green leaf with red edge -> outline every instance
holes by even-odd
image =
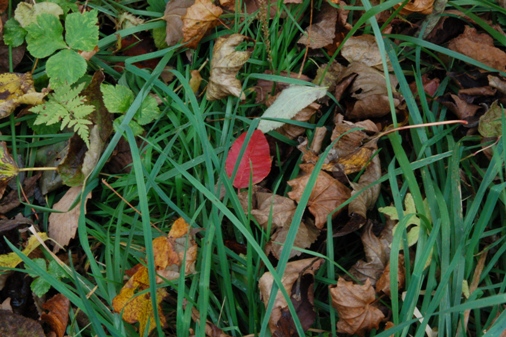
[[[233,183],[233,186],[237,188],[243,188],[249,186],[251,176],[253,185],[263,180],[270,173],[272,158],[271,160],[270,154],[269,145],[265,136],[261,131],[255,130],[252,134],[247,144],[244,144],[246,138],[247,132],[240,135],[232,145],[226,161],[226,172],[229,177],[231,177],[237,162],[239,162]],[[240,159],[239,156],[243,147],[245,147],[243,154]]]

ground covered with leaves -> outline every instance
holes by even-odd
[[[51,0],[34,3],[0,0],[0,336],[360,336],[505,336],[506,326],[506,184],[505,179],[506,83],[506,2],[426,0],[402,1],[277,0],[210,0],[86,1]]]

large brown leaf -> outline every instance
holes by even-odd
[[[315,217],[315,225],[318,229],[322,229],[326,223],[328,215],[332,214],[333,217],[337,216],[342,210],[342,209],[335,213],[334,210],[350,197],[351,192],[346,186],[326,173],[322,171],[318,173],[316,182],[312,189],[308,203],[308,209]],[[299,202],[308,182],[314,167],[312,164],[302,164],[300,166],[303,173],[300,177],[287,182],[288,185],[292,187],[292,191],[287,194],[290,198]]]
[[[379,328],[379,324],[385,317],[382,312],[376,305],[375,291],[368,279],[364,285],[358,285],[340,278],[335,286],[330,287],[331,298],[333,307],[338,311],[339,319],[337,326],[338,332],[352,335],[356,334],[362,337],[370,330]]]
[[[188,42],[187,47],[195,49],[198,45],[200,41],[207,33],[211,29],[215,27],[220,23],[218,19],[223,11],[220,7],[216,6],[209,0],[196,0],[194,4],[188,8],[186,12],[182,17],[184,42]]]
[[[180,42],[183,38],[183,22],[182,18],[186,13],[188,8],[194,4],[196,0],[172,0],[167,3],[163,18],[166,22],[166,38],[165,40],[168,46],[172,46]]]
[[[272,229],[285,226],[290,225],[296,208],[296,205],[294,201],[285,197],[271,193],[261,192],[257,192],[252,196],[256,199],[253,204],[257,204],[256,208],[251,210],[251,213],[260,225],[266,229],[270,220],[272,224]]]
[[[360,62],[368,66],[380,69],[381,70],[383,69],[382,60],[384,56],[382,54],[379,49],[374,35],[363,35],[354,37],[350,37],[344,44],[341,51],[341,55],[350,63],[356,62]],[[391,69],[391,65],[388,59],[388,65]]]
[[[313,49],[316,49],[324,47],[332,43],[334,39],[338,14],[338,10],[327,2],[323,2],[321,9],[316,16],[312,25],[306,29],[306,34],[301,37],[297,43],[306,45]]]
[[[226,38],[222,37],[217,40],[213,49],[213,58],[211,61],[211,72],[206,96],[208,100],[216,100],[224,98],[230,95],[245,99],[245,96],[242,92],[242,83],[235,77],[242,66],[250,57],[250,53],[246,51],[238,51],[234,49],[243,41],[245,37],[239,34],[233,34]]]
[[[291,298],[299,318],[300,319],[304,329],[308,329],[312,324],[314,320],[313,303],[313,290],[314,274],[325,260],[311,258],[287,263],[282,279],[282,283],[288,294],[292,294]],[[289,312],[287,302],[279,290],[274,303],[274,307],[269,322],[269,327],[273,336],[297,336],[292,334],[295,329],[292,318]],[[267,272],[262,275],[259,281],[260,296],[265,305],[267,306],[274,281],[272,274]]]
[[[295,239],[293,246],[298,248],[305,249],[310,247],[312,243],[314,243],[318,237],[320,231],[313,225],[302,222],[299,226]],[[286,226],[278,229],[276,231],[271,237],[271,239],[266,248],[267,251],[272,253],[275,258],[279,259],[281,255],[288,232],[290,230],[290,226]],[[290,259],[301,254],[299,250],[292,249],[290,253]]]

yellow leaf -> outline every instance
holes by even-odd
[[[14,252],[10,252],[12,253],[0,255],[0,267],[15,268],[18,264],[22,262],[22,259]],[[28,255],[40,245],[40,243],[36,236],[31,236],[28,241],[27,245],[22,251],[23,255]],[[42,232],[38,234],[40,238],[44,241],[48,239],[47,234]]]
[[[27,73],[26,74],[10,73],[0,73],[0,118],[4,118],[9,116],[14,111],[16,107],[22,104],[38,105],[43,103],[44,93],[39,93],[35,91],[31,74]]]

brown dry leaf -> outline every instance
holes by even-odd
[[[142,265],[123,287],[118,295],[113,299],[112,304],[115,312],[122,313],[123,320],[129,323],[133,323],[140,322],[139,331],[145,332],[146,326],[148,326],[148,334],[156,327],[156,323],[154,319],[154,312],[151,299],[151,294],[147,293],[142,295],[135,295],[141,291],[149,288],[149,276],[147,268]],[[158,311],[161,312],[160,304],[164,297],[167,296],[167,291],[163,288],[158,288],[156,294],[156,302],[158,306]],[[164,315],[160,315],[160,323],[163,327],[166,323],[166,319]]]
[[[340,82],[348,83],[348,77],[355,76],[351,82],[351,84],[346,86],[351,94],[352,100],[346,100],[346,117],[349,119],[364,119],[378,117],[382,117],[390,113],[390,104],[384,74],[377,70],[359,62],[355,62],[350,64],[343,73]],[[402,97],[395,90],[397,83],[396,77],[390,76],[390,81],[391,87],[394,93],[394,106],[397,107],[401,103]],[[339,91],[343,89],[338,83]]]
[[[312,243],[314,243],[319,236],[320,232],[315,226],[311,225],[306,225],[303,221],[299,226],[295,239],[293,246],[298,248],[305,249],[310,247]],[[286,226],[281,228],[280,228],[272,235],[268,244],[267,243],[266,252],[267,253],[271,252],[275,258],[279,260],[283,249],[290,226]],[[290,259],[296,256],[300,256],[302,252],[298,250],[293,249],[290,253]]]
[[[0,73],[0,118],[4,118],[9,116],[14,111],[16,107],[22,104],[38,105],[43,103],[43,98],[47,95],[44,93],[40,93],[35,91],[33,80],[30,73],[21,74],[17,73]]]
[[[182,17],[183,25],[182,31],[183,31],[184,42],[188,42],[187,47],[194,49],[197,47],[200,41],[206,34],[209,30],[220,24],[219,17],[224,11],[219,7],[214,5],[211,0],[196,0],[194,4],[190,6]]]
[[[208,100],[216,100],[224,98],[230,95],[238,97],[243,101],[246,95],[242,92],[242,83],[235,77],[242,66],[250,57],[250,53],[246,51],[238,51],[234,49],[243,41],[245,37],[239,34],[234,34],[227,37],[221,37],[217,40],[213,49],[213,57],[211,61],[211,71],[206,96]]]
[[[315,217],[315,225],[318,229],[322,229],[326,223],[328,215],[332,214],[332,218],[336,216],[342,211],[342,209],[335,213],[334,210],[350,197],[351,193],[347,187],[326,173],[321,171],[318,175],[315,185],[313,187],[308,203],[308,209]],[[293,200],[299,201],[305,189],[314,167],[312,164],[301,164],[302,176],[287,182],[288,185],[292,187],[292,191],[287,194]]]
[[[494,46],[494,40],[490,35],[483,33],[478,33],[476,29],[468,26],[466,26],[464,32],[462,34],[450,41],[448,48],[461,53],[500,71],[506,71],[506,52],[505,52]]]
[[[167,2],[163,18],[166,22],[166,38],[165,40],[168,46],[172,46],[176,44],[183,39],[183,22],[182,17],[187,13],[187,9],[195,3],[195,0],[174,0]]]
[[[458,95],[453,94],[449,94],[438,98],[438,101],[445,106],[451,111],[460,119],[468,119],[474,116],[481,107],[478,105],[470,103],[463,99]]]
[[[385,317],[376,305],[375,291],[368,279],[364,285],[358,285],[340,278],[335,286],[330,287],[331,298],[333,307],[338,311],[339,319],[337,326],[338,332],[352,335],[356,334],[362,337],[370,330],[379,328],[379,324]]]
[[[277,132],[291,139],[295,139],[301,135],[306,131],[306,128],[299,126],[287,123],[283,124],[277,131]],[[301,122],[305,122],[309,121],[314,114],[320,109],[320,105],[316,103],[312,103],[307,107],[298,112],[295,116],[290,119]]]
[[[506,80],[505,80],[500,77],[496,76],[488,75],[488,79],[489,83],[490,86],[497,89],[501,94],[506,95]]]
[[[58,337],[64,337],[67,325],[69,313],[70,303],[69,299],[61,294],[57,294],[43,304],[42,307],[48,313],[42,313],[40,319],[48,325],[53,333]]]
[[[432,13],[434,0],[415,0],[409,2],[401,9],[400,14],[406,16],[413,13],[426,14],[426,15]],[[399,6],[395,6],[396,9]]]
[[[18,167],[12,156],[10,154],[6,144],[3,140],[0,144],[0,199],[2,198],[8,183],[8,182],[18,174]]]
[[[283,82],[275,82],[268,80],[259,79],[255,87],[256,97],[255,103],[265,103],[268,107],[275,101],[275,97],[274,99],[271,98],[276,96],[283,90],[291,86],[287,83]],[[282,71],[279,76],[294,78],[309,82],[312,80],[307,76],[302,74],[300,77],[298,73],[289,73]],[[273,74],[273,71],[268,70],[263,73],[266,74]]]
[[[317,73],[314,80],[311,82],[319,86],[328,87],[328,92],[334,92],[335,90],[337,81],[341,78],[341,75],[345,68],[343,65],[335,61],[330,64],[323,64],[317,69]]]
[[[235,11],[235,0],[220,0],[220,6],[230,11],[236,12]]]
[[[283,18],[287,15],[283,11],[279,11],[277,5],[277,1],[271,0],[243,0],[243,6],[246,5],[246,14],[258,14],[255,12],[265,10],[268,18],[272,18],[280,14],[280,18]],[[262,13],[258,15],[263,15]]]
[[[390,288],[390,262],[388,264],[378,280],[376,284],[376,292],[382,292],[389,296],[391,295]],[[397,274],[397,279],[398,289],[403,290],[405,279],[404,256],[405,255],[399,254],[398,266],[399,268]]]
[[[313,303],[313,283],[314,274],[325,260],[310,258],[287,263],[285,271],[281,281],[288,294],[291,294],[291,299],[297,312],[299,318],[303,324],[303,328],[306,330],[310,327],[314,319],[314,312],[312,311]],[[292,319],[289,313],[287,314],[288,305],[283,295],[278,291],[274,304],[274,308],[269,319],[269,327],[273,336],[287,336],[281,332],[294,330],[293,323],[291,325],[288,319]],[[265,305],[267,306],[274,281],[272,274],[267,272],[262,275],[259,281],[260,296]],[[310,284],[301,284],[301,279]],[[308,275],[311,277],[306,279],[303,275]],[[311,311],[313,316],[311,317]]]
[[[351,37],[345,42],[340,53],[345,59],[351,63],[356,62],[360,62],[368,66],[382,70],[383,69],[382,58],[383,56],[379,49],[374,35],[360,35],[362,36]],[[389,58],[387,63],[390,71],[392,69]]]
[[[0,0],[0,14],[4,13],[8,8],[9,2],[8,0]],[[1,28],[0,31],[1,33]]]
[[[333,43],[335,35],[336,26],[338,15],[338,10],[327,2],[322,3],[321,9],[314,19],[313,24],[306,29],[306,33],[296,42],[310,47],[308,48],[316,49],[324,47]]]
[[[3,196],[3,197],[0,201],[0,214],[4,214],[19,206],[21,203],[17,190],[11,190],[8,194]],[[42,174],[38,173],[37,174],[24,180],[22,185],[25,196],[28,198],[32,197],[34,195],[37,184],[37,182]]]
[[[231,337],[230,335],[226,334],[219,328],[215,325],[207,320],[206,319],[205,332],[206,336],[211,337]],[[192,311],[191,316],[193,321],[198,324],[200,323],[200,312],[194,307],[192,307]]]
[[[369,221],[366,226],[365,226],[361,235],[361,240],[364,247],[365,256],[366,261],[360,260],[355,263],[349,271],[358,281],[363,282],[369,279],[373,287],[384,271],[389,261],[390,253],[390,245],[392,241],[392,234],[393,222],[389,221],[378,238],[373,232],[373,224]]]
[[[9,312],[4,310],[0,310],[0,336],[5,337],[29,336],[32,337],[45,337],[44,331],[41,326],[39,322],[21,315]]]
[[[295,201],[285,197],[271,193],[261,192],[256,192],[253,197],[255,199],[252,204],[257,205],[256,208],[251,210],[251,213],[255,218],[261,227],[267,229],[269,222],[269,218],[271,221],[273,230],[279,227],[289,226],[292,220],[296,207]],[[245,212],[249,211],[246,207]]]
[[[71,187],[60,200],[53,205],[53,210],[62,212],[64,213],[51,213],[49,217],[49,237],[53,239],[57,243],[54,247],[53,251],[56,252],[65,246],[67,246],[70,240],[75,237],[78,226],[78,222],[81,212],[80,205],[81,207],[81,201],[76,204],[74,208],[70,209],[76,198],[80,196],[82,192],[82,186]],[[85,208],[87,200],[91,198],[91,192],[84,198]]]

